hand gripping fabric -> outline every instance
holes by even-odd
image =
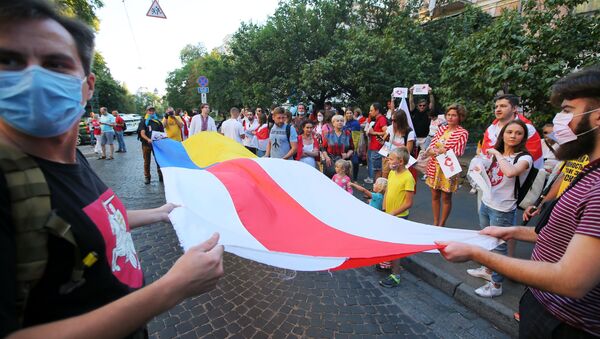
[[[30,291],[43,276],[48,258],[48,233],[65,240],[74,246],[74,265],[71,280],[61,287],[61,293],[66,294],[83,283],[83,265],[79,251],[69,224],[59,217],[51,208],[50,192],[43,173],[33,158],[22,152],[6,145],[0,144],[0,169],[5,177],[9,194],[16,249],[16,313],[21,324]]]

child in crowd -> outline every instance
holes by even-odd
[[[336,174],[333,175],[332,180],[338,185],[345,190],[351,194],[354,193],[350,184],[351,182],[350,176],[352,172],[352,166],[351,162],[347,160],[340,159],[335,162],[335,168]]]
[[[350,185],[351,186],[364,194],[367,199],[369,199],[369,205],[379,210],[383,210],[383,198],[387,185],[388,180],[386,178],[380,177],[375,182],[373,186],[373,192],[370,191],[359,185],[355,183],[351,182]]]
[[[406,147],[402,146],[391,151],[388,157],[390,172],[388,176],[388,182],[387,189],[384,195],[383,206],[386,213],[408,220],[409,210],[412,207],[415,188],[415,181],[411,173],[407,170],[406,166],[409,160],[409,153]],[[379,282],[384,287],[392,288],[398,286],[400,281],[400,275],[401,268],[399,259],[392,261],[392,273],[385,279]]]
[[[369,205],[383,212],[383,199],[386,189],[388,181],[386,178],[378,177],[373,186],[373,192],[372,192],[357,184],[351,182],[350,185],[354,188],[363,193],[365,197],[369,199]],[[391,269],[391,261],[386,261],[375,265],[375,267],[378,271],[387,272],[389,273]]]

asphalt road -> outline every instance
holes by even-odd
[[[310,337],[341,338],[400,337],[453,338],[504,338],[508,336],[455,300],[407,272],[403,271],[400,287],[386,290],[377,283],[384,276],[371,267],[333,272],[297,272],[278,269],[226,254],[224,260],[225,274],[214,291],[188,300],[151,320],[147,327],[152,338],[196,338],[201,337],[228,338],[305,338]],[[125,137],[128,153],[116,153],[114,160],[96,160],[91,146],[80,146],[97,173],[117,194],[128,209],[156,208],[165,202],[163,187],[158,181],[153,163],[153,180],[150,185],[144,185],[142,152],[139,142],[134,135]],[[182,253],[176,235],[169,223],[156,223],[132,231],[134,240],[145,274],[146,284],[151,283],[165,273]]]

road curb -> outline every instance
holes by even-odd
[[[421,255],[414,255],[401,260],[402,265],[405,269],[429,284],[437,288],[452,297],[483,318],[484,318],[512,337],[518,337],[518,324],[513,317],[513,311],[509,308],[493,299],[481,298],[474,294],[473,287],[469,286],[440,268],[419,257]],[[421,254],[424,255],[432,255],[430,254]]]

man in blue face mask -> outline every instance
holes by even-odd
[[[124,337],[142,334],[145,322],[187,298],[213,289],[222,273],[222,246],[217,245],[218,234],[184,254],[167,274],[150,285],[143,287],[143,273],[130,233],[132,228],[158,222],[168,222],[168,213],[178,206],[169,203],[157,209],[128,211],[113,191],[100,180],[76,146],[79,121],[94,90],[95,76],[90,72],[94,41],[94,32],[80,22],[60,16],[48,1],[40,0],[0,1],[0,158],[0,310],[0,338],[12,334],[23,337]]]
[[[524,338],[584,338],[600,336],[600,264],[600,183],[600,64],[569,75],[553,84],[551,102],[562,109],[554,118],[554,131],[559,147],[556,153],[557,160],[572,160],[587,154],[589,161],[558,199],[547,210],[552,211],[548,219],[534,227],[487,227],[480,233],[506,240],[513,239],[536,243],[530,260],[507,257],[472,246],[456,242],[440,243],[442,256],[451,261],[460,262],[471,260],[478,262],[511,279],[522,283],[528,287],[520,302],[520,312],[519,337]]]

